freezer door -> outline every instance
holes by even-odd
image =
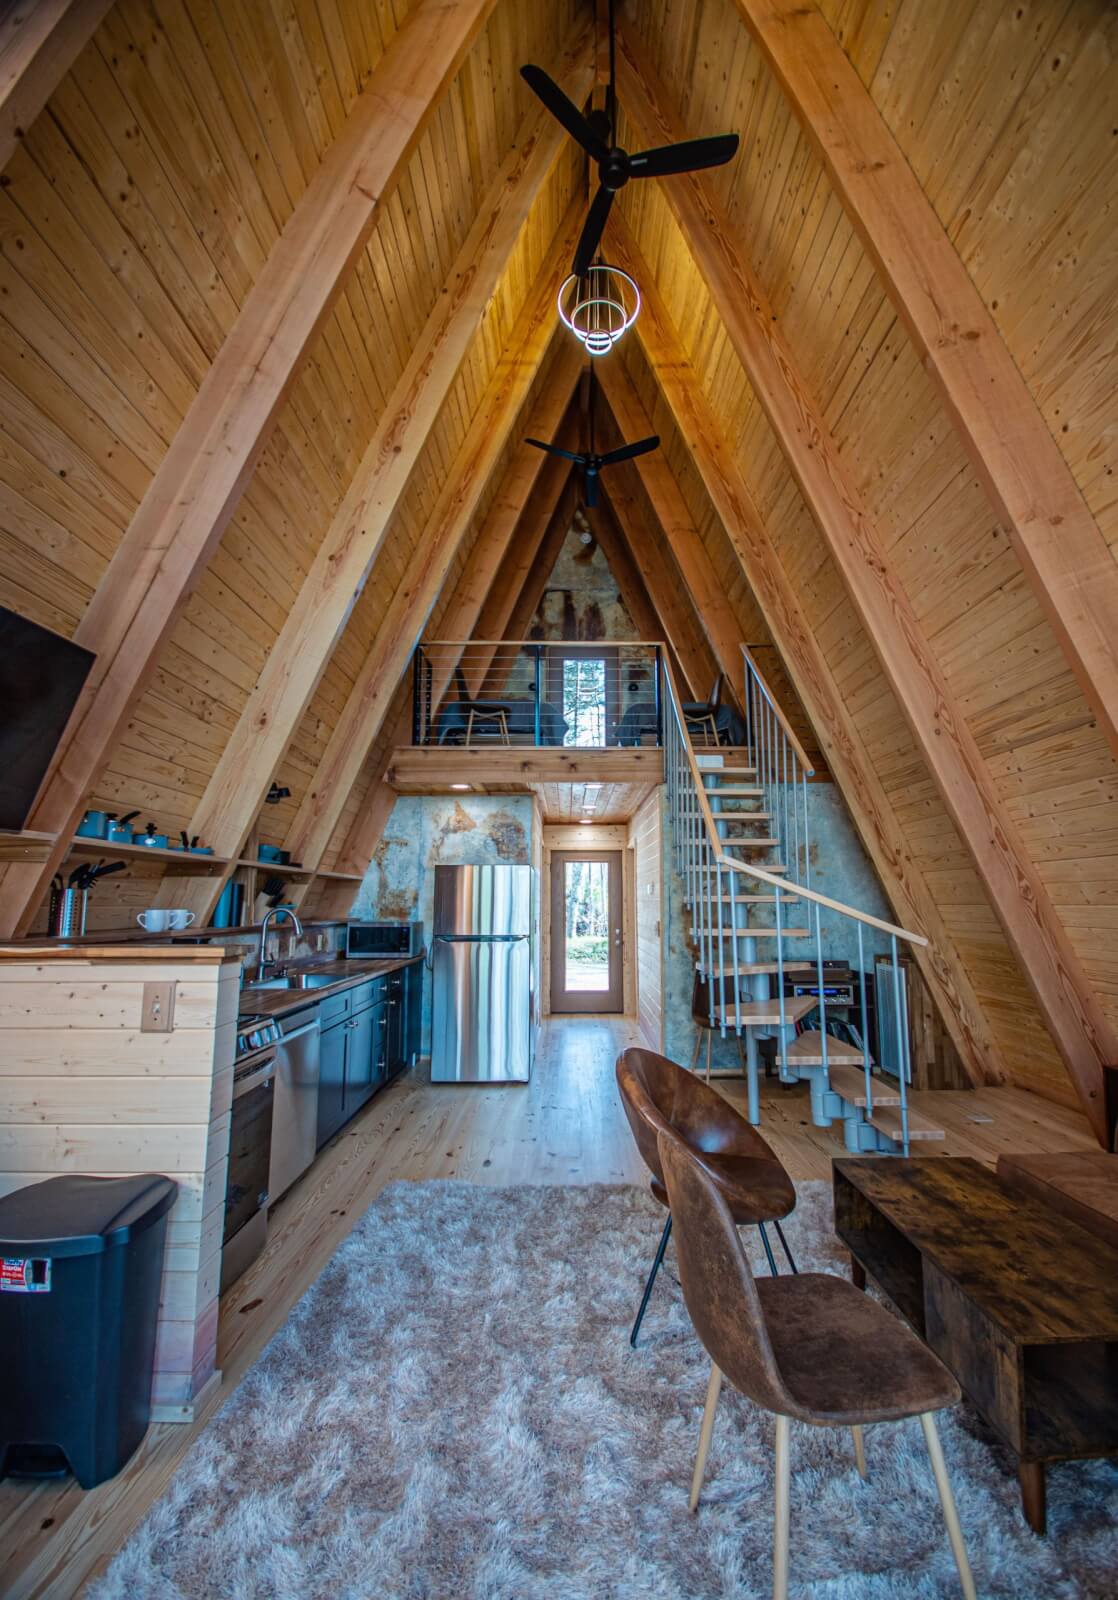
[[[528,939],[450,941],[436,937],[433,948],[432,1082],[471,1083],[528,1082],[531,1067],[530,1026],[531,1001],[530,946]]]
[[[466,937],[525,937],[531,931],[531,897],[533,868],[522,865],[510,866],[498,865],[459,866],[437,865],[435,869],[434,902],[434,934]]]

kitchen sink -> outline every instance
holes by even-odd
[[[302,972],[284,974],[271,979],[245,984],[243,988],[254,992],[269,990],[301,990],[321,988],[338,982],[338,977],[322,973]]]

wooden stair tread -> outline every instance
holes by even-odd
[[[870,1125],[896,1143],[903,1143],[901,1111],[899,1106],[882,1106],[879,1111],[876,1105],[868,1121]],[[909,1141],[944,1139],[945,1132],[910,1106],[908,1112]]]
[[[743,1025],[762,1025],[779,1026],[781,1022],[781,1011],[779,998],[760,1001],[742,1001],[739,1008]],[[784,1022],[789,1025],[798,1021],[809,1012],[816,1008],[817,1002],[813,997],[803,996],[799,997],[786,997],[784,1001]],[[727,1012],[728,1017],[734,1014],[731,1007]]]
[[[712,813],[716,821],[770,822],[774,819],[772,812],[744,810],[728,810],[712,805]],[[716,800],[719,796],[716,790],[712,796],[712,800]]]
[[[771,961],[749,963],[739,963],[736,967],[732,965],[715,967],[712,976],[728,976],[775,975],[782,971],[786,974],[791,973],[813,972],[815,968],[813,963],[787,961],[780,963]]]
[[[821,1065],[823,1061],[822,1034],[816,1029],[809,1029],[799,1034],[778,1056],[778,1060],[789,1065]],[[860,1079],[863,1056],[861,1050],[827,1034],[827,1057],[831,1072],[831,1088],[838,1088],[835,1079],[839,1069],[850,1071]]]
[[[864,1108],[867,1103],[864,1071],[861,1065],[862,1057],[858,1052],[858,1065],[836,1064],[828,1043],[829,1068],[828,1075],[830,1087],[851,1105]],[[871,1079],[874,1115],[879,1107],[899,1106],[901,1101],[899,1089],[892,1087],[887,1080],[874,1075]],[[850,1060],[848,1055],[843,1061]]]
[[[756,768],[752,766],[730,765],[724,765],[717,767],[705,767],[700,769],[703,778],[718,777],[727,775],[731,776],[752,777],[756,776]]]
[[[780,841],[776,838],[768,837],[750,838],[746,836],[736,836],[732,838],[726,838],[721,841],[724,849],[767,849],[777,847]]]
[[[757,894],[739,893],[732,897],[728,894],[711,896],[712,903],[719,903],[743,905],[752,904],[764,904],[775,905],[776,899],[775,894]],[[781,905],[787,905],[793,901],[798,901],[798,896],[790,890],[781,896]]]
[[[807,928],[783,928],[779,931],[772,927],[737,928],[736,936],[739,940],[747,938],[772,938],[779,937],[784,938],[809,937],[811,931]],[[719,936],[729,941],[735,937],[735,930],[723,928]]]
[[[764,789],[758,786],[736,785],[724,785],[706,791],[710,801],[719,798],[761,798],[764,794]]]

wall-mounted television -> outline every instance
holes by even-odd
[[[0,830],[18,830],[24,827],[42,779],[95,658],[94,653],[0,605]]]

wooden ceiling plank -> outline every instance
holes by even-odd
[[[1103,1066],[1118,1055],[1118,1044],[1016,826],[998,794],[973,735],[880,540],[822,414],[804,381],[746,251],[704,179],[693,174],[664,184],[665,193],[746,375],[766,414],[921,751],[1033,991],[1093,1124],[1105,1131]],[[619,90],[644,139],[651,144],[673,143],[683,132],[637,43],[626,33],[622,50],[625,67]]]
[[[14,5],[0,22],[0,171],[5,167],[18,145],[109,9],[112,0],[23,0],[23,4]]]
[[[830,769],[840,787],[853,820],[900,920],[930,939],[914,953],[967,1068],[976,1081],[1004,1082],[1008,1075],[959,952],[944,923],[932,891],[913,860],[908,845],[835,679],[772,545],[740,469],[648,273],[624,227],[611,222],[610,259],[636,277],[642,288],[643,308],[635,326],[648,362],[759,604],[802,703],[819,736]]]
[[[399,501],[461,367],[485,307],[495,291],[536,199],[562,147],[562,131],[542,108],[529,117],[489,191],[448,278],[448,292],[441,296],[393,393],[351,483],[192,820],[190,832],[205,838],[222,857],[237,857],[279,763],[294,734],[374,564]],[[559,65],[560,78],[576,96],[590,78],[589,36],[580,28]]]
[[[1009,532],[1023,568],[1112,750],[1118,752],[1118,567],[1047,424],[967,269],[848,57],[816,7],[801,0],[736,0],[737,8],[821,159],[933,381],[994,507]]]
[[[525,639],[570,528],[572,516],[578,499],[578,484],[573,470],[568,476],[547,524],[533,564],[525,579],[506,623],[505,636],[512,641]],[[508,673],[508,663],[492,664],[492,654],[489,667],[479,692],[482,697],[500,694]]]
[[[320,764],[315,781],[303,799],[286,842],[294,858],[312,867],[319,862],[443,585],[462,538],[555,336],[554,300],[581,223],[579,202],[572,203],[545,255],[545,263],[494,372],[426,526],[415,557],[393,599]]]
[[[645,572],[626,541],[616,520],[612,506],[604,496],[595,508],[586,508],[587,520],[612,572],[622,600],[637,630],[637,637],[644,640],[664,640],[675,659],[674,664],[678,669],[686,663],[687,670],[677,673],[689,693],[693,693],[692,673],[695,663],[683,642],[684,652],[683,663],[679,658],[679,645],[668,633],[665,623],[651,597]]]
[[[56,850],[43,871],[9,870],[0,886],[0,935],[25,931],[68,845],[87,795],[115,744],[160,649],[216,546],[251,476],[269,429],[435,107],[494,5],[496,0],[421,0],[392,40],[339,139],[330,149],[270,255],[154,477],[75,634],[76,641],[97,652],[97,660],[53,758],[28,824],[58,834]]]

